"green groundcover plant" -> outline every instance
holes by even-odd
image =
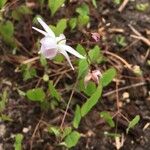
[[[58,145],[63,146],[70,148],[76,146],[82,135],[78,130],[82,121],[88,113],[92,111],[96,105],[100,105],[103,89],[107,87],[117,76],[117,72],[115,68],[111,67],[105,70],[101,71],[100,66],[101,64],[107,62],[106,58],[102,55],[102,50],[97,43],[100,37],[98,33],[92,33],[92,39],[94,43],[91,48],[87,48],[80,43],[77,44],[76,48],[67,44],[67,40],[64,34],[65,29],[70,29],[70,32],[77,29],[81,29],[88,26],[90,23],[90,12],[88,4],[84,3],[78,7],[77,7],[75,11],[76,15],[70,18],[63,18],[59,19],[56,25],[48,25],[41,16],[37,15],[33,20],[33,24],[38,22],[42,26],[44,30],[42,30],[36,27],[32,27],[33,31],[37,31],[44,36],[41,40],[37,39],[36,45],[39,49],[39,60],[40,64],[43,68],[44,71],[42,79],[47,87],[40,86],[23,91],[19,89],[18,90],[19,95],[24,97],[33,102],[38,103],[44,110],[48,109],[55,110],[56,106],[57,108],[61,102],[62,98],[62,94],[57,88],[56,84],[49,77],[49,71],[50,69],[48,65],[48,61],[58,64],[66,59],[68,63],[72,70],[72,72],[76,74],[75,86],[68,87],[74,92],[76,91],[85,95],[86,99],[82,104],[76,104],[73,116],[71,123],[67,126],[63,126],[65,114],[61,126],[48,125],[47,129],[49,133],[55,135],[56,138],[60,139]],[[11,53],[15,54],[17,47],[17,42],[14,36],[14,25],[12,21],[9,20],[0,22],[0,33],[4,42],[13,48],[13,52]],[[33,79],[38,77],[37,69],[30,63],[24,63],[20,68],[23,75],[23,81],[29,81]],[[18,22],[23,15],[32,15],[33,13],[31,9],[24,5],[23,5],[16,9],[12,13],[12,18]],[[48,6],[50,10],[51,14],[51,19],[65,4],[65,0],[48,0]],[[103,110],[105,111],[100,112],[99,118],[104,120],[111,128],[115,128],[116,124],[113,117],[110,112]],[[4,90],[0,96],[0,104],[1,120],[6,120],[12,121],[9,117],[3,115],[2,113],[5,107],[7,100],[7,90]],[[23,142],[23,135],[18,133],[15,137],[14,149],[20,150]],[[140,115],[136,115],[134,119],[128,122],[128,127],[125,132],[127,133],[138,123],[140,119]],[[0,15],[0,19],[3,20],[2,14],[1,13],[7,5],[7,0],[0,0],[0,7],[1,10]],[[127,45],[123,36],[116,37],[117,44],[121,46]],[[97,4],[96,0],[92,0],[91,3],[96,10]],[[66,108],[65,112],[67,112],[71,100],[71,96]],[[72,62],[69,54],[69,53],[76,57]],[[39,3],[41,6],[46,2],[43,0],[39,0]],[[109,133],[108,135],[118,136],[118,134]],[[120,1],[112,1],[117,4],[120,4]]]

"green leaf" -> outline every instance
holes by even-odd
[[[0,34],[5,42],[10,45],[13,46],[15,45],[13,37],[14,31],[14,27],[12,22],[11,21],[7,21],[4,23],[0,23]]]
[[[53,16],[56,12],[62,5],[63,3],[64,5],[65,0],[49,0],[48,3],[48,5],[51,11],[51,15]]]
[[[118,45],[123,47],[127,45],[125,37],[121,35],[117,35],[116,38],[116,42]]]
[[[22,5],[16,8],[16,9],[12,11],[12,15],[13,19],[18,20],[19,20],[24,16],[22,15],[32,14],[32,12],[30,8],[25,5]]]
[[[36,74],[36,69],[31,67],[30,65],[26,65],[22,68],[23,74],[23,80],[26,81],[29,79],[33,79],[31,78],[36,77],[37,73]]]
[[[1,10],[4,6],[6,4],[7,0],[0,0],[0,8]]]
[[[63,34],[63,33],[67,27],[67,19],[61,19],[57,24],[56,26],[52,25],[50,25],[50,27],[57,37],[58,36],[61,34]]]
[[[20,97],[21,96],[26,96],[26,93],[23,91],[19,89],[17,89],[17,91]]]
[[[14,146],[15,150],[22,150],[22,145],[23,135],[21,134],[16,134],[15,139],[15,141]]]
[[[113,79],[116,75],[116,70],[113,68],[111,68],[109,69],[102,74],[102,79],[101,79],[103,87],[107,86]]]
[[[8,36],[12,36],[14,32],[14,27],[11,21],[7,21],[6,23],[2,24],[0,24],[1,26],[0,33],[3,35]]]
[[[72,31],[76,26],[77,24],[77,18],[71,18],[69,21],[69,25]]]
[[[104,111],[100,113],[100,116],[108,123],[110,127],[115,127],[115,124],[112,117],[109,112],[105,111]]]
[[[87,15],[79,15],[78,18],[78,26],[81,27],[85,26],[89,23],[90,17]]]
[[[48,88],[52,97],[57,99],[59,102],[61,100],[61,96],[60,95],[55,88],[52,81],[50,81],[48,85]]]
[[[11,119],[8,115],[2,114],[1,114],[0,118],[0,122],[1,120],[4,121],[13,121],[13,119]]]
[[[149,9],[150,8],[150,4],[148,3],[138,3],[140,4],[136,4],[136,9],[139,11],[143,12]]]
[[[57,26],[51,25],[48,26],[52,29],[51,30],[55,33],[56,36],[57,30]]]
[[[70,148],[76,146],[76,145],[78,142],[80,138],[80,133],[76,132],[78,131],[74,131],[72,132],[65,138],[65,142],[64,142],[67,148]]]
[[[126,133],[128,133],[130,129],[135,127],[135,126],[140,120],[140,116],[138,115],[136,115],[133,120],[130,121],[127,129],[126,128]]]
[[[45,94],[42,88],[34,88],[36,89],[31,89],[27,91],[26,96],[27,96],[29,100],[33,101],[37,101],[42,102],[44,100],[45,96]]]
[[[121,4],[122,0],[113,0],[114,4],[118,5]]]
[[[4,37],[4,35],[7,36],[12,36],[14,32],[14,27],[12,22],[10,21],[5,22],[4,24],[0,24],[1,25],[0,28],[1,26],[0,32]]]
[[[50,105],[50,109],[53,110],[55,110],[58,105],[59,105],[58,101],[54,100],[56,99],[51,99]]]
[[[57,27],[56,34],[55,32],[56,36],[60,36],[59,35],[64,33],[64,32],[67,27],[67,19],[61,19],[57,24],[56,29]]]
[[[1,112],[5,109],[6,103],[5,105],[5,101],[0,101],[0,112]]]
[[[96,91],[96,87],[95,83],[94,83],[91,81],[89,81],[84,91],[84,93],[88,95],[89,96],[90,96]]]
[[[65,58],[64,57],[63,55],[59,54],[57,54],[53,60],[54,60],[54,62],[58,63],[63,62]]]
[[[77,86],[77,91],[81,92],[85,90],[84,79],[80,79]]]
[[[97,5],[96,0],[92,0],[92,3],[95,8],[97,8]]]
[[[40,57],[40,62],[43,67],[46,67],[47,63],[47,62],[46,58],[42,55]]]
[[[78,74],[78,78],[80,78],[85,75],[88,71],[89,70],[89,66],[87,62],[87,60],[83,59],[82,58],[79,62],[79,67]]]
[[[100,56],[100,50],[99,46],[96,45],[93,49],[90,50],[88,54],[89,54],[90,59],[92,62],[90,63],[94,63],[98,61],[96,60],[99,60]]]
[[[77,129],[79,125],[81,118],[81,110],[79,105],[77,105],[76,108],[74,117],[73,122],[73,127]]]
[[[63,133],[61,137],[62,137],[62,139],[66,137],[67,135],[71,133],[72,129],[71,127],[66,127],[63,131]]]
[[[76,49],[81,55],[85,56],[86,54],[85,48],[80,44],[78,44],[76,48]]]
[[[96,105],[98,101],[101,96],[102,92],[102,85],[100,81],[99,84],[96,90],[88,100],[87,98],[87,101],[82,105],[81,110],[81,114],[83,118],[95,105]]]
[[[0,95],[0,112],[2,112],[5,108],[6,104],[8,100],[8,90],[9,89],[5,88],[2,93],[2,95]]]
[[[87,4],[83,3],[81,6],[76,9],[76,12],[79,13],[79,14],[85,16],[83,15],[88,15],[89,13],[89,6]]]
[[[55,135],[56,137],[60,136],[61,132],[60,134],[60,128],[58,127],[49,125],[48,128],[48,132]]]

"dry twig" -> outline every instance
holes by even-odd
[[[134,35],[132,35],[130,36],[136,39],[138,39],[142,41],[149,46],[150,46],[150,40],[143,36],[142,35],[142,34],[135,29],[132,25],[128,25],[131,30],[136,34]]]
[[[75,91],[75,89],[78,81],[77,79],[75,83],[72,91],[67,105],[63,118],[60,126],[60,129],[63,129],[63,125],[68,111],[72,98]]]
[[[133,70],[130,64],[125,60],[119,56],[113,53],[108,51],[104,51],[104,53],[112,56],[121,61],[129,70],[133,71]]]
[[[42,118],[43,120],[44,113],[45,112],[43,112],[40,119],[35,128],[30,141],[30,150],[32,150],[32,146],[35,135],[40,125]]]
[[[150,46],[150,40],[142,36],[131,35],[131,37],[136,38],[134,39],[138,39],[142,41],[149,46]]]
[[[39,56],[35,57],[34,57],[26,60],[21,63],[23,64],[27,64],[35,61],[39,59]]]
[[[126,6],[129,1],[130,0],[124,0],[123,2],[118,9],[119,13],[120,11],[121,13]]]
[[[146,85],[146,82],[139,82],[141,83],[137,83],[127,86],[123,87],[118,89],[118,92],[129,89],[141,86]],[[106,97],[115,93],[116,93],[116,90],[114,90],[109,92],[108,92],[104,94],[103,93],[103,97]]]
[[[132,50],[129,48],[131,47],[140,41],[138,40],[140,39],[137,39],[130,44],[121,50],[123,52],[128,50]]]
[[[120,28],[110,28],[109,27],[108,32],[113,33],[124,33],[124,29]]]

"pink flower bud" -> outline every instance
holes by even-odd
[[[89,81],[92,80],[97,84],[99,83],[99,77],[103,76],[102,75],[100,71],[98,70],[94,70],[90,72],[87,72],[89,73],[85,76],[84,81],[85,87]]]
[[[92,34],[92,38],[96,41],[94,42],[98,42],[100,38],[100,35],[97,33],[90,33]]]

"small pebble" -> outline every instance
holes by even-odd
[[[28,133],[30,129],[30,127],[26,128],[25,126],[22,131],[24,133]]]
[[[120,108],[123,107],[123,103],[121,102],[118,103],[118,104]]]
[[[127,101],[125,102],[130,103],[130,99],[129,98],[125,100]]]
[[[15,134],[11,134],[10,136],[12,139],[15,138]]]
[[[123,99],[125,99],[129,98],[129,93],[128,92],[124,92],[122,95]]]

